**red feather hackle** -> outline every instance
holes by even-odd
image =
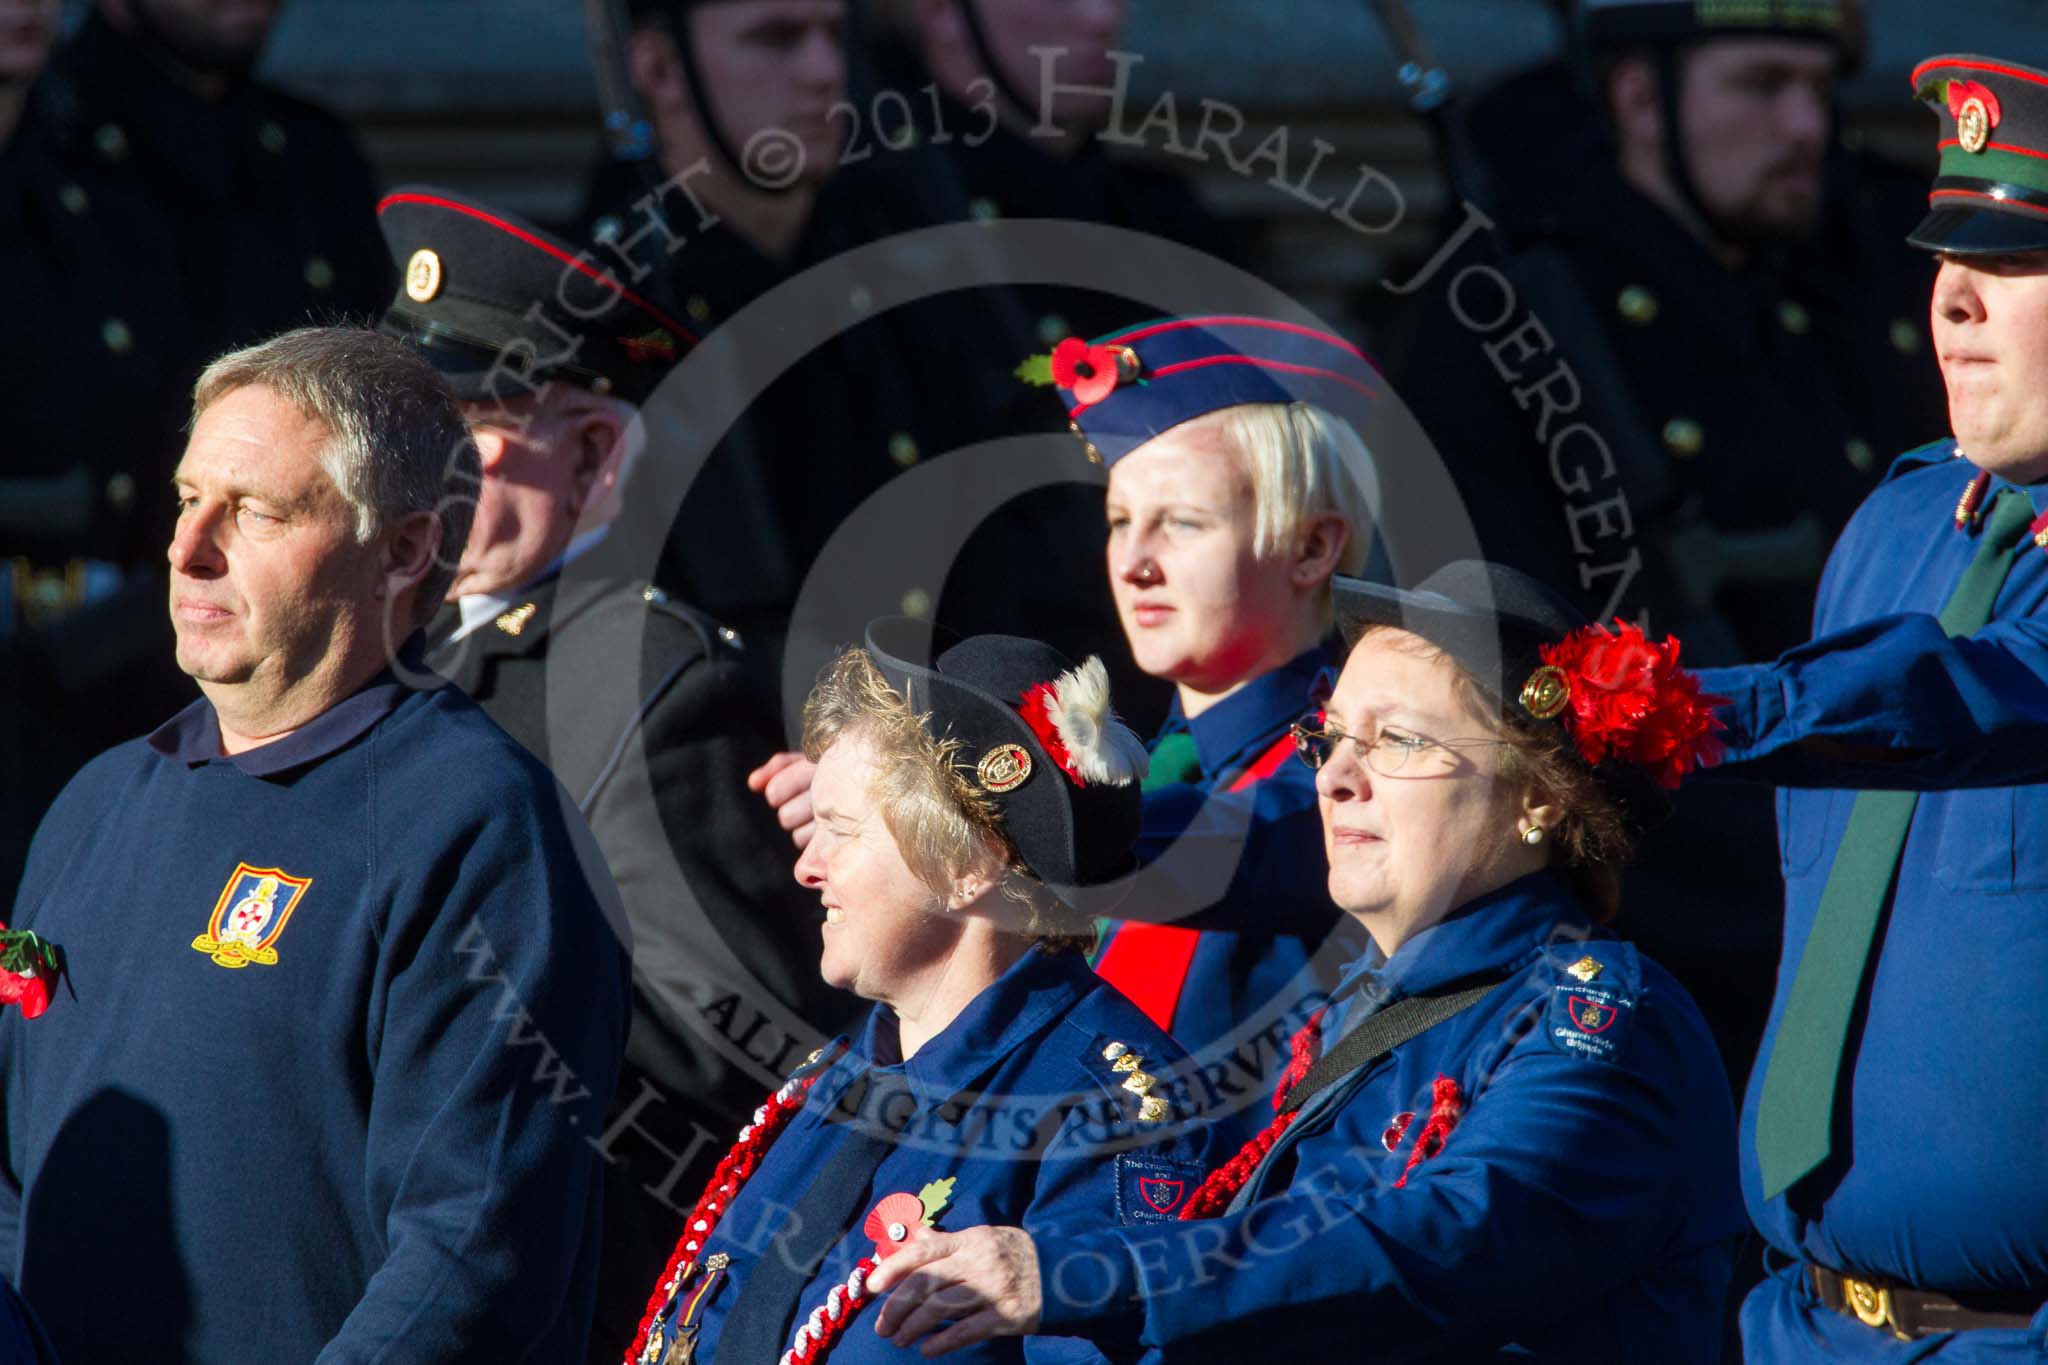
[[[1023,692],[1020,714],[1053,761],[1077,788],[1086,785],[1075,766],[1070,752],[1052,719],[1051,707],[1057,703],[1057,692],[1051,682],[1040,682]]]

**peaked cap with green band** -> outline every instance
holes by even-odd
[[[1939,140],[1940,164],[1929,196],[1930,213],[1907,239],[1915,247],[1960,255],[2048,251],[2048,73],[2000,59],[1969,55],[1947,55],[1928,59],[1911,73],[1915,95],[1933,108],[1940,122]]]

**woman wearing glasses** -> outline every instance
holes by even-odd
[[[1202,1360],[1250,1350],[1363,1360],[1519,1357],[1710,1362],[1719,1358],[1721,1306],[1745,1223],[1735,1184],[1734,1115],[1710,1035],[1690,999],[1668,974],[1599,927],[1628,841],[1690,769],[1717,756],[1708,699],[1677,665],[1677,643],[1599,630],[1535,582],[1510,570],[1469,562],[1450,566],[1412,594],[1340,579],[1339,610],[1355,642],[1327,707],[1296,725],[1301,756],[1315,771],[1333,897],[1372,939],[1300,1038],[1270,1126],[1206,1179],[1175,1224],[1034,1239],[1016,1229],[980,1228],[929,1240],[876,1276],[881,1333],[944,1351],[996,1332],[1089,1336],[1110,1354],[1147,1346]]]

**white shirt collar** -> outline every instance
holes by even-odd
[[[558,573],[600,543],[610,531],[607,523],[575,536],[560,556],[523,588],[508,595],[478,593],[463,595],[456,600],[461,624],[449,638],[451,642],[461,640],[505,613],[533,586]]]

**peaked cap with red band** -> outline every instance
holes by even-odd
[[[1058,726],[1046,711],[1059,705],[1057,690],[1101,669],[1094,659],[1077,670],[1057,649],[1032,639],[986,634],[954,642],[943,630],[911,618],[885,618],[869,624],[865,647],[879,670],[923,718],[934,737],[959,741],[955,762],[963,777],[993,800],[1020,859],[1066,903],[1096,914],[1106,910],[1113,895],[1088,896],[1089,890],[1117,882],[1136,867],[1132,848],[1139,832],[1144,746],[1109,710],[1104,673],[1094,715],[1099,733],[1090,734],[1072,722]],[[1067,739],[1086,754],[1068,752]],[[930,654],[930,665],[913,662]]]
[[[643,401],[696,341],[695,334],[611,270],[603,253],[576,248],[516,216],[439,188],[409,185],[389,194],[379,205],[379,222],[401,279],[381,329],[409,340],[446,376],[464,400],[507,400],[532,393],[545,380],[558,379],[635,402]]]
[[[1939,163],[1929,198],[1930,213],[1907,239],[1915,247],[1961,255],[2048,251],[2048,73],[2001,59],[1963,54],[1933,57],[1912,71],[1914,95],[1928,104],[1939,118]]]
[[[1579,609],[1538,581],[1507,566],[1470,560],[1448,564],[1410,591],[1339,575],[1332,579],[1337,615],[1350,639],[1370,625],[1393,626],[1420,636],[1456,659],[1503,711],[1526,724],[1559,726],[1634,829],[1645,829],[1669,813],[1668,791],[1694,769],[1717,762],[1721,752],[1713,710],[1722,699],[1701,694],[1695,676],[1679,667],[1677,639],[1649,640],[1630,622],[1608,629],[1591,623]]]
[[[1160,319],[1089,341],[1071,337],[1053,350],[1047,372],[1026,375],[1057,386],[1075,432],[1089,444],[1091,457],[1110,464],[1170,428],[1220,409],[1243,404],[1305,402],[1324,408],[1362,430],[1385,386],[1375,366],[1359,348],[1331,333],[1282,320],[1234,315]]]

